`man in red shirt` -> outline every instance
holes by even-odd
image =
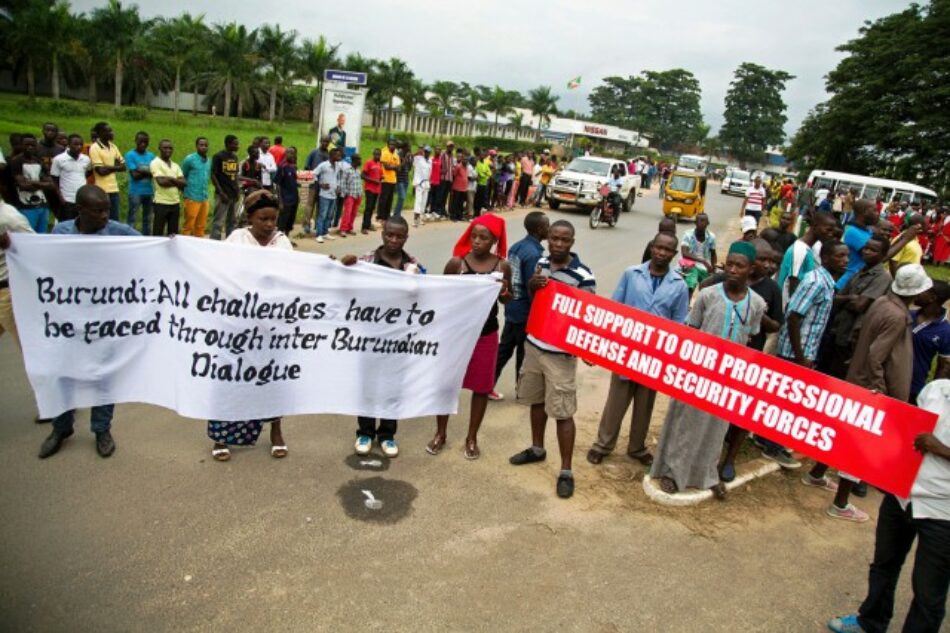
[[[463,216],[467,198],[468,182],[468,169],[467,156],[465,150],[459,149],[457,159],[454,163],[452,170],[450,217],[453,222],[461,221]]]
[[[364,184],[365,198],[364,212],[361,231],[362,234],[368,234],[372,225],[372,218],[381,191],[382,179],[381,149],[378,148],[373,151],[372,159],[367,161],[363,166],[361,174],[361,178]]]
[[[280,166],[284,160],[286,149],[282,144],[283,140],[282,136],[274,136],[274,143],[267,151],[273,156],[277,165]]]

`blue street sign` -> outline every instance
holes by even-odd
[[[324,75],[324,81],[332,81],[363,86],[367,84],[367,74],[368,73],[326,69]]]

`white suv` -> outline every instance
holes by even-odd
[[[750,173],[744,170],[729,168],[726,173],[721,185],[721,194],[734,194],[745,195],[746,190],[751,186],[751,180]]]
[[[548,205],[554,211],[562,204],[569,204],[584,207],[594,207],[602,201],[598,189],[607,182],[615,165],[619,167],[623,182],[620,193],[624,201],[624,211],[630,211],[634,204],[636,197],[635,183],[639,178],[628,174],[627,165],[621,160],[589,156],[582,156],[573,159],[562,171],[555,174],[547,190]]]

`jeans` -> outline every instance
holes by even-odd
[[[128,225],[134,228],[137,212],[141,206],[142,212],[142,225],[141,234],[146,235],[151,235],[151,221],[153,209],[153,195],[149,194],[129,194],[128,199]]]
[[[49,211],[48,207],[36,207],[30,208],[20,209],[21,214],[26,217],[31,227],[35,233],[42,234],[48,232],[49,215]]]
[[[950,521],[934,519],[913,519],[910,506],[904,511],[893,495],[887,494],[881,504],[876,531],[874,558],[870,566],[868,594],[859,609],[859,624],[868,633],[883,633],[887,628],[893,615],[895,589],[903,563],[916,537],[917,547],[912,574],[913,599],[902,629],[904,633],[936,633],[941,629],[950,582]]]
[[[110,430],[113,417],[114,405],[110,404],[108,405],[93,406],[91,409],[91,432],[98,433]],[[73,430],[75,414],[75,410],[67,410],[52,420],[52,426],[55,431],[61,433],[66,433]]]
[[[179,233],[180,204],[164,204],[156,203],[153,205],[154,211],[154,234],[155,236],[174,235]]]
[[[758,225],[761,219],[762,215],[762,211],[758,210],[750,210],[746,209],[744,214],[753,217]]]
[[[220,240],[225,238],[234,230],[235,222],[235,217],[236,197],[226,201],[220,195],[216,195],[213,216],[211,239]]]
[[[365,192],[365,203],[361,228],[364,232],[371,229],[374,211],[379,197],[378,193],[367,190]]]
[[[359,416],[357,436],[366,436],[372,439],[376,439],[381,442],[394,439],[398,425],[397,420],[387,419],[379,419],[378,429],[377,426],[377,420],[374,418]]]
[[[519,187],[517,197],[518,202],[521,206],[525,206],[527,202],[528,193],[532,180],[532,175],[528,174],[522,174],[519,184]]]
[[[505,366],[514,354],[515,360],[516,377],[520,374],[525,355],[524,346],[527,338],[526,323],[517,323],[506,320],[500,338],[496,363],[495,380],[497,381]]]
[[[406,196],[407,198],[408,183],[402,182],[397,182],[396,187],[396,201],[395,208],[392,215],[400,218]]]
[[[453,221],[457,221],[461,220],[464,213],[466,198],[467,200],[467,191],[451,191],[450,211],[449,213],[450,217]]]
[[[116,221],[120,221],[120,195],[118,192],[116,192],[107,194],[110,201],[110,214],[109,219]]]
[[[336,202],[335,197],[331,198],[319,197],[318,201],[319,207],[319,212],[316,227],[316,235],[319,237],[327,235],[329,230]]]
[[[487,185],[478,184],[476,188],[474,204],[474,217],[478,217],[483,209],[487,206],[488,189]]]

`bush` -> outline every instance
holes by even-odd
[[[485,148],[494,148],[504,152],[510,152],[528,150],[532,150],[536,152],[540,152],[546,149],[550,149],[550,143],[538,143],[523,140],[493,137],[489,136],[477,136],[472,141],[474,147]]]
[[[127,121],[145,121],[148,117],[148,109],[144,107],[134,106],[123,107],[118,110],[117,115],[119,119]]]
[[[92,108],[86,103],[69,100],[61,100],[57,101],[52,101],[45,105],[45,110],[54,115],[65,117],[73,117],[88,116],[93,114]],[[37,105],[34,103],[34,107]]]

